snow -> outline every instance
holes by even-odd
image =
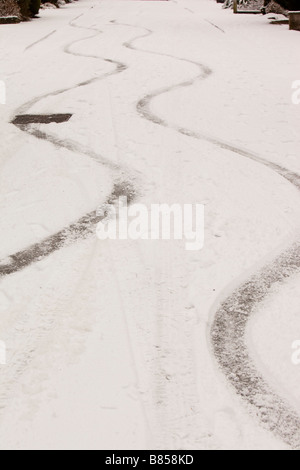
[[[271,26],[265,17],[234,15],[211,0],[180,0],[172,2],[148,2],[117,0],[83,0],[56,10],[41,10],[40,19],[6,28],[0,43],[1,75],[7,86],[7,104],[1,107],[2,152],[0,159],[0,225],[3,235],[0,250],[2,260],[56,232],[100,206],[111,192],[116,178],[130,181],[137,189],[138,201],[150,205],[154,203],[203,203],[206,207],[206,244],[202,252],[186,252],[181,241],[99,241],[96,236],[65,247],[37,264],[0,280],[0,339],[8,345],[8,364],[0,367],[1,396],[0,449],[285,449],[289,446],[261,427],[227,383],[217,365],[210,346],[210,329],[219,301],[231,293],[235,286],[296,239],[300,228],[299,194],[295,186],[268,167],[211,142],[215,138],[299,173],[299,107],[291,104],[292,84],[298,78],[295,63],[299,63],[298,32],[289,32],[287,27]],[[299,338],[298,306],[298,275],[275,287],[249,323],[247,344],[260,372],[299,410],[299,370],[291,362],[291,343]],[[9,124],[16,113],[73,113],[69,123],[40,126],[41,130],[61,140],[74,143],[74,151],[39,140]],[[161,126],[143,118],[136,110],[136,103],[149,94],[155,96],[149,104],[151,113],[163,120]],[[126,64],[127,69],[113,75],[116,65],[103,58]],[[212,73],[198,80],[202,71],[195,63],[204,65]],[[177,129],[188,129],[202,138],[186,136]],[[176,85],[193,80],[189,87]]]
[[[251,322],[249,329],[251,337],[249,333],[249,341],[251,341],[253,349],[256,353],[256,358],[260,363],[260,367],[264,367],[264,371],[270,378],[270,380],[274,380],[279,390],[284,390],[286,396],[293,406],[297,408],[300,397],[299,383],[300,373],[300,367],[292,363],[292,355],[294,351],[292,348],[293,343],[300,338],[300,329],[298,320],[299,314],[299,307],[297,291],[299,284],[299,275],[295,277],[288,283],[275,290],[270,297],[266,300],[261,308],[263,311],[258,311]],[[288,305],[288,317],[287,319],[286,305]],[[268,335],[263,333],[268,330]],[[280,297],[278,294],[279,289]]]

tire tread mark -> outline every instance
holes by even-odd
[[[214,354],[220,368],[235,391],[248,405],[249,411],[257,417],[262,425],[294,449],[300,449],[300,418],[298,413],[272,389],[259,372],[251,358],[245,342],[246,331],[249,319],[258,305],[268,294],[270,289],[275,283],[283,281],[300,271],[300,241],[292,246],[270,264],[237,289],[234,293],[225,300],[215,315],[215,319],[209,333]],[[145,119],[153,123],[175,131],[185,136],[208,142],[219,148],[226,150],[264,165],[284,178],[300,190],[300,176],[286,168],[267,160],[255,153],[209,135],[178,126],[161,118],[151,111],[151,104],[154,99],[177,89],[193,86],[198,81],[207,78],[213,73],[211,69],[202,64],[186,59],[137,47],[133,44],[138,40],[151,36],[154,32],[143,27],[146,33],[135,38],[129,42],[124,43],[124,47],[132,50],[169,58],[197,66],[202,71],[192,79],[170,86],[159,89],[143,97],[137,104],[137,111]],[[122,24],[131,27],[134,25]]]
[[[21,116],[25,114],[35,105],[46,98],[60,95],[72,90],[80,88],[123,72],[127,69],[127,64],[93,55],[75,53],[71,51],[71,47],[79,42],[87,40],[96,36],[103,32],[94,28],[79,26],[74,23],[85,14],[81,14],[75,18],[69,23],[71,27],[94,31],[93,35],[75,41],[65,46],[64,52],[73,55],[104,60],[105,62],[115,65],[115,69],[100,76],[81,82],[74,86],[57,90],[35,98],[24,104],[16,110],[11,123],[15,125],[22,131],[39,139],[44,140],[60,148],[64,148],[88,156],[97,162],[116,172],[114,187],[112,192],[107,199],[106,204],[114,204],[119,197],[126,196],[130,204],[136,198],[136,191],[132,184],[128,182],[127,178],[128,170],[125,166],[113,162],[99,154],[92,151],[79,144],[69,140],[63,140],[41,131],[31,124],[26,125],[18,122]],[[106,214],[100,217],[97,214],[97,209],[81,217],[58,232],[0,261],[0,278],[18,272],[31,265],[45,258],[56,251],[81,239],[84,239],[92,235],[96,224],[105,218]]]

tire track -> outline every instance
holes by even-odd
[[[248,323],[251,317],[257,310],[260,304],[269,294],[271,288],[278,283],[282,283],[300,271],[300,240],[289,249],[275,259],[235,290],[219,307],[216,313],[211,330],[211,336],[213,351],[222,370],[231,385],[242,399],[246,401],[250,412],[257,416],[264,428],[271,431],[284,442],[294,449],[300,449],[300,419],[298,413],[283,399],[274,391],[259,372],[246,347],[246,338]]]
[[[300,418],[297,412],[282,398],[272,389],[259,372],[251,357],[246,345],[246,336],[247,328],[250,317],[267,295],[274,284],[284,281],[300,271],[300,240],[292,246],[234,291],[221,305],[215,314],[214,322],[209,333],[214,355],[220,368],[235,391],[247,404],[249,412],[257,417],[264,428],[270,431],[294,449],[300,449]],[[135,46],[135,42],[155,34],[151,30],[143,28],[146,32],[123,44],[127,48],[133,51],[141,52],[174,59],[183,63],[195,65],[201,71],[190,80],[156,90],[142,98],[137,105],[137,112],[146,120],[192,138],[208,142],[222,150],[226,150],[263,165],[280,175],[300,190],[300,176],[284,167],[266,160],[257,154],[207,134],[190,130],[166,121],[151,110],[151,103],[158,97],[176,90],[189,87],[207,78],[213,73],[211,69],[200,63],[190,60],[141,48]],[[133,25],[122,24],[122,26],[133,27]]]
[[[41,260],[53,253],[80,240],[85,239],[95,234],[95,226],[109,215],[111,210],[110,206],[115,204],[122,197],[127,197],[128,204],[132,203],[138,195],[136,181],[141,177],[137,170],[133,170],[122,163],[114,163],[100,154],[96,153],[82,145],[71,140],[64,140],[42,131],[33,125],[19,124],[20,130],[39,139],[44,140],[59,148],[63,148],[89,157],[112,171],[114,184],[112,192],[105,201],[98,209],[83,216],[57,233],[5,259],[0,262],[0,279],[11,274],[16,273]],[[17,381],[27,367],[35,353],[39,342],[53,325],[54,319],[52,313],[36,317],[36,322],[30,317],[30,321],[34,323],[30,335],[24,335],[23,328],[23,322],[28,326],[23,318],[19,321],[17,334],[25,336],[25,344],[19,352],[19,343],[15,351],[13,363],[5,371],[5,375],[1,373],[0,402],[0,414],[5,408],[9,397]],[[98,29],[80,26],[75,23],[83,14],[70,21],[71,27],[95,31],[93,35],[74,41],[65,47],[64,52],[79,57],[99,59],[115,66],[113,71],[105,73],[98,77],[87,80],[71,87],[58,90],[33,99],[16,110],[12,123],[17,115],[24,114],[33,106],[48,97],[57,96],[69,91],[83,87],[125,71],[129,67],[124,63],[93,55],[81,54],[73,51],[72,47],[79,42],[93,38],[103,32]],[[139,388],[139,378],[131,343],[127,320],[122,307],[123,318],[126,328],[126,333],[133,371],[135,377],[137,391]],[[139,398],[146,429],[150,437],[151,433],[143,400]],[[87,266],[91,263],[91,258],[87,262]],[[14,331],[13,337],[16,338],[16,331]],[[89,278],[83,275],[82,279]]]
[[[139,40],[149,37],[154,33],[150,29],[142,28],[147,32],[134,38],[130,41],[123,44],[126,48],[134,51],[147,53],[163,57],[167,57],[178,61],[196,66],[201,71],[197,75],[190,80],[184,81],[177,84],[159,89],[147,95],[140,100],[137,105],[137,111],[143,118],[153,123],[173,130],[183,135],[208,142],[220,148],[250,159],[264,165],[278,173],[294,185],[300,190],[300,175],[297,174],[279,165],[264,159],[259,154],[240,147],[235,146],[230,143],[210,135],[188,129],[166,121],[151,111],[151,105],[152,101],[161,96],[182,88],[183,89],[192,86],[198,81],[202,81],[212,75],[213,71],[208,67],[198,62],[164,53],[157,52],[135,47],[134,43]],[[125,24],[119,24],[115,22],[114,24],[122,26],[133,27],[133,25]]]
[[[0,261],[0,278],[20,271],[25,268],[43,259],[58,250],[79,240],[85,239],[93,234],[96,225],[108,215],[106,208],[100,215],[96,210],[81,217],[58,232],[44,239],[40,242],[32,245],[23,250],[12,255]],[[132,182],[134,178],[133,172],[129,170],[126,166],[112,162],[100,154],[96,153],[82,145],[71,140],[64,140],[42,131],[33,124],[15,124],[20,130],[39,139],[45,140],[59,148],[64,148],[75,153],[86,155],[107,168],[114,172],[114,186],[112,192],[105,202],[103,208],[113,204],[122,196],[128,197],[128,203],[132,203],[136,196],[136,190]],[[98,77],[94,77],[71,87],[63,88],[43,95],[35,98],[24,104],[15,111],[15,115],[11,122],[14,123],[17,117],[25,114],[35,105],[47,98],[61,95],[69,91],[81,88],[115,75],[119,74],[127,70],[127,64],[94,55],[82,54],[74,52],[70,49],[76,44],[102,34],[102,31],[94,28],[79,26],[75,22],[85,15],[83,13],[72,20],[69,24],[72,27],[86,30],[93,31],[92,35],[72,42],[64,47],[64,52],[78,57],[93,58],[98,60],[102,60],[110,64],[114,65],[114,70],[105,73]],[[131,173],[130,178],[129,183],[129,173]]]
[[[224,30],[214,23],[207,19],[204,20],[213,27],[218,30],[224,34],[226,34],[226,31]]]
[[[32,48],[41,43],[56,33],[56,30],[54,30],[48,34],[40,39],[31,44],[25,48],[24,52],[25,52]]]
[[[64,140],[42,131],[33,124],[26,125],[18,123],[17,127],[22,131],[32,136],[46,141],[59,148],[63,148],[89,157],[112,171],[113,181],[113,190],[104,203],[95,210],[84,215],[58,232],[0,261],[0,279],[3,280],[7,276],[18,272],[44,259],[51,254],[80,240],[84,240],[94,235],[96,225],[110,214],[110,206],[115,204],[122,197],[126,196],[129,205],[137,198],[136,179],[140,176],[124,164],[114,163],[100,154],[96,153],[80,144],[70,140]],[[4,410],[15,387],[19,382],[19,378],[27,368],[35,354],[41,341],[53,326],[55,319],[53,312],[41,316],[38,310],[37,316],[32,318],[20,317],[13,327],[14,331],[10,334],[13,339],[7,341],[14,344],[12,361],[0,377],[0,415]],[[102,60],[115,66],[113,70],[98,77],[81,82],[71,87],[58,90],[33,99],[16,110],[12,122],[16,120],[17,116],[24,114],[33,106],[46,98],[61,95],[69,91],[83,87],[123,72],[128,69],[127,64],[93,55],[76,53],[72,51],[72,46],[78,43],[95,37],[103,32],[92,28],[79,26],[74,23],[85,14],[82,14],[70,22],[71,27],[95,31],[94,34],[71,43],[65,47],[64,52],[80,57],[87,57]],[[140,400],[146,427],[150,432],[146,414],[142,400]],[[132,356],[132,362],[136,379],[138,383],[134,359]],[[81,274],[77,284],[88,277]],[[91,262],[91,255],[87,262],[86,272]],[[130,354],[132,354],[129,343]],[[28,330],[31,334],[26,334]]]

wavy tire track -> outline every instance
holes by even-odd
[[[112,192],[99,209],[84,215],[58,232],[27,248],[0,261],[0,279],[4,281],[5,277],[18,272],[40,261],[55,252],[76,242],[87,238],[95,234],[95,227],[97,223],[106,218],[109,212],[109,205],[113,205],[120,196],[127,196],[129,204],[136,198],[136,192],[133,182],[136,176],[134,172],[130,170],[124,165],[115,164],[101,155],[73,141],[66,141],[41,131],[33,125],[25,126],[21,124],[20,129],[28,134],[48,142],[59,148],[65,148],[71,151],[85,155],[112,170],[114,183]],[[44,338],[55,326],[56,319],[54,313],[50,310],[46,315],[41,313],[39,309],[34,307],[36,299],[32,298],[30,304],[26,305],[26,310],[32,307],[33,315],[29,317],[23,311],[19,316],[14,312],[15,317],[13,324],[7,331],[3,332],[7,335],[9,347],[9,366],[3,370],[0,376],[0,415],[6,409],[7,403],[20,381],[20,377],[28,367]],[[26,113],[31,107],[47,97],[57,96],[71,90],[86,86],[114,75],[121,73],[127,69],[127,64],[95,56],[90,56],[76,53],[71,50],[72,46],[81,41],[85,41],[103,32],[91,28],[96,33],[91,36],[74,41],[65,48],[65,52],[74,55],[85,57],[92,57],[115,65],[114,70],[92,79],[77,84],[71,87],[58,90],[33,99],[16,110],[12,122],[17,115]],[[84,13],[70,22],[71,26],[89,30],[89,28],[78,26],[74,22],[84,15]],[[87,266],[85,271],[77,281],[77,285],[86,275]],[[86,263],[88,267],[92,259],[90,256]]]
[[[4,260],[0,260],[0,278],[17,272],[43,259],[56,251],[81,239],[81,240],[93,235],[96,224],[107,217],[107,210],[100,214],[95,210],[83,216],[60,231],[29,247],[8,257]],[[136,196],[135,190],[132,183],[128,181],[128,175],[130,171],[125,165],[116,164],[103,156],[88,149],[82,145],[70,140],[63,140],[40,130],[33,125],[16,125],[22,131],[39,139],[45,140],[59,148],[64,148],[70,151],[88,156],[100,164],[105,166],[115,172],[115,181],[113,191],[104,203],[104,207],[111,204],[114,204],[119,197],[126,196],[130,204]],[[103,31],[93,28],[78,26],[75,22],[85,14],[81,14],[70,22],[70,26],[81,29],[93,31],[92,35],[72,42],[64,47],[64,52],[79,57],[92,58],[104,61],[115,66],[114,70],[88,80],[81,82],[74,86],[60,89],[35,98],[26,103],[16,110],[12,123],[17,115],[25,114],[35,105],[46,98],[58,96],[72,90],[87,86],[110,77],[121,73],[127,70],[127,65],[120,62],[94,55],[82,54],[74,52],[70,49],[76,44],[102,34]]]
[[[222,371],[231,385],[239,396],[248,404],[249,411],[257,417],[262,425],[294,449],[300,449],[300,418],[297,412],[271,388],[259,372],[250,355],[245,342],[246,333],[249,319],[260,303],[268,294],[271,287],[278,282],[282,282],[300,271],[300,240],[234,291],[221,305],[215,314],[215,318],[210,333],[211,341],[214,354]],[[239,147],[210,135],[184,128],[168,122],[162,119],[151,110],[151,104],[154,99],[177,89],[190,87],[198,81],[208,78],[213,72],[203,64],[182,58],[137,47],[133,44],[137,41],[150,36],[155,33],[149,29],[143,28],[147,33],[138,36],[130,41],[124,43],[124,47],[134,51],[141,52],[174,59],[181,62],[195,65],[201,71],[195,77],[190,80],[156,90],[142,98],[137,105],[137,111],[145,119],[153,123],[175,131],[185,136],[208,142],[219,148],[226,150],[261,164],[276,172],[300,190],[300,176],[293,172],[277,164],[268,161],[259,155],[246,149]],[[123,26],[133,27],[133,25],[123,24]]]

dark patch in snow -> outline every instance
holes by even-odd
[[[34,115],[27,114],[23,115],[20,115],[16,116],[12,123],[17,126],[21,125],[38,124],[39,124],[62,123],[70,120],[72,116],[72,114],[62,114],[40,115]]]

